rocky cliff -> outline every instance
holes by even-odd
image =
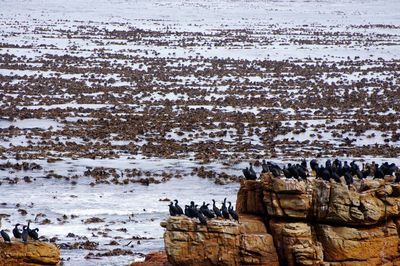
[[[37,241],[31,241],[25,244],[18,240],[14,240],[10,243],[0,242],[0,265],[20,266],[29,266],[52,265],[57,265],[60,261],[60,252],[58,248],[53,244]]]
[[[328,266],[365,265],[400,265],[399,241],[400,223],[399,203],[400,199],[400,185],[389,180],[363,180],[353,186],[313,179],[305,181],[290,180],[273,178],[265,173],[259,181],[242,180],[236,206],[241,218],[240,224],[223,220],[211,220],[206,227],[196,221],[185,217],[172,217],[162,224],[167,229],[164,236],[166,252],[171,265],[322,265]]]
[[[231,221],[214,219],[208,222],[207,225],[202,225],[192,219],[185,217],[172,217],[162,224],[166,229],[164,237],[166,250],[169,262],[173,265],[196,265],[200,266],[211,265],[279,265],[276,251],[273,242],[272,236],[268,233],[265,225],[262,219],[256,216],[242,215],[240,223]]]

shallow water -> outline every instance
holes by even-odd
[[[80,236],[86,236],[91,241],[100,242],[99,249],[112,248],[123,248],[138,253],[145,253],[163,248],[163,242],[162,237],[164,229],[160,227],[160,222],[168,216],[168,202],[158,200],[167,198],[180,200],[180,205],[189,204],[190,199],[200,204],[203,200],[210,203],[212,198],[220,202],[226,197],[234,203],[239,184],[231,184],[223,186],[216,186],[212,181],[188,175],[181,179],[173,179],[166,183],[146,186],[138,184],[120,185],[97,185],[93,187],[89,185],[91,180],[87,177],[78,178],[76,186],[65,180],[46,179],[38,177],[31,183],[22,182],[15,185],[1,184],[1,191],[7,192],[7,197],[2,200],[8,204],[0,206],[0,213],[12,215],[2,221],[2,228],[12,229],[12,224],[19,223],[25,223],[29,219],[34,221],[31,227],[40,227],[40,233],[48,238],[56,237],[60,239],[57,244],[73,242],[74,238],[68,238],[66,234],[71,233]],[[126,264],[137,258],[141,258],[140,254],[133,256],[104,257],[99,260],[85,260],[84,256],[89,252],[80,250],[62,250],[62,258],[70,260],[64,265],[119,265]],[[84,224],[82,221],[92,217],[104,218],[104,222],[89,224]],[[133,236],[151,238],[148,240],[132,241],[133,247],[122,247],[130,242]],[[100,231],[109,230],[106,237],[92,235],[93,228]],[[23,172],[8,174],[2,171],[0,175],[1,180],[7,176],[23,176]],[[104,246],[116,237],[121,246]],[[63,220],[62,215],[76,215],[78,218]],[[18,213],[16,209],[25,209],[28,213],[25,217]],[[44,225],[38,224],[46,218],[52,223]],[[47,217],[34,218],[40,213],[44,213]],[[122,228],[126,228],[126,232],[116,231]]]

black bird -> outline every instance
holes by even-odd
[[[292,176],[289,170],[284,167],[282,170],[285,177],[288,179],[292,178]]]
[[[319,167],[317,168],[316,169],[317,173],[317,177],[321,177],[323,180],[328,181],[329,181],[329,180],[331,176],[331,174],[329,170],[323,167]]]
[[[191,201],[191,203],[189,207],[188,208],[188,212],[190,213],[190,217],[193,218],[197,217],[196,210],[197,210],[195,205],[194,201]]]
[[[231,202],[228,202],[229,204],[228,210],[230,215],[232,216],[232,218],[238,222],[239,222],[239,217],[238,215],[231,205]]]
[[[353,184],[353,179],[352,175],[348,172],[347,171],[344,175],[345,180],[347,185]]]
[[[186,216],[190,218],[193,218],[193,216],[188,205],[185,205],[185,210],[184,211]]]
[[[204,215],[200,212],[198,212],[197,218],[198,218],[201,224],[206,225],[207,225],[207,221]]]
[[[204,200],[203,203],[201,207],[200,206],[200,211],[202,211],[207,208],[207,206]]]
[[[396,179],[395,177],[395,182],[398,183],[400,182],[400,172],[396,172],[395,175]]]
[[[389,165],[389,164],[390,163],[386,162],[382,164],[380,168],[381,168],[384,174],[384,175],[388,175],[392,176],[394,172],[396,172],[398,170],[395,164],[393,163]]]
[[[216,207],[215,202],[214,198],[213,200],[212,198],[213,204],[213,210],[214,212],[217,217],[222,217],[221,211],[220,211],[218,207]]]
[[[195,218],[196,216],[199,220],[201,224],[206,225],[207,223],[206,217],[203,214],[197,207],[199,205],[195,205],[194,211],[195,215]]]
[[[177,212],[177,215],[183,215],[183,210],[182,209],[178,204],[178,200],[175,199],[174,202],[175,200],[175,208]]]
[[[2,237],[4,240],[4,242],[8,242],[11,243],[11,240],[9,235],[3,230],[1,230],[0,233]]]
[[[349,166],[347,161],[344,161],[343,167],[342,172],[343,170],[343,175],[348,172],[350,172],[351,169],[350,166]]]
[[[265,160],[263,158],[262,163],[262,173],[266,173],[270,172],[269,168]]]
[[[243,174],[245,178],[245,179],[249,180],[250,178],[250,173],[248,167],[244,168],[246,169],[242,169]]]
[[[30,227],[30,222],[29,220],[27,227],[28,234],[29,234],[31,230]]]
[[[307,172],[307,162],[304,158],[301,162],[301,166],[305,172],[306,170]]]
[[[383,179],[385,175],[381,168],[380,169],[376,163],[375,168],[374,179]]]
[[[251,180],[255,180],[257,179],[257,175],[254,169],[253,168],[253,164],[251,163],[249,163],[250,167],[249,169],[250,177]]]
[[[205,202],[203,202],[203,205],[200,210],[205,216],[209,219],[215,218],[215,215],[210,211],[208,207],[209,203],[205,205]]]
[[[288,166],[288,170],[291,176],[296,179],[298,180],[299,178],[299,174],[297,169],[294,165],[293,167],[289,162]]]
[[[229,213],[226,206],[226,198],[225,198],[223,203],[222,204],[221,210],[222,216],[226,219],[230,219]]]
[[[339,168],[340,167],[341,169],[342,165],[342,164],[340,160],[336,158],[333,163],[333,166],[337,168]]]
[[[29,231],[28,232],[29,236],[33,239],[35,240],[39,240],[39,237],[37,232],[40,230],[38,228],[34,228],[36,229],[33,229]]]
[[[19,224],[16,224],[12,232],[13,232],[14,237],[18,239],[21,238],[22,235],[18,228],[18,226],[21,224],[17,223]]]
[[[318,165],[318,164],[317,160],[314,159],[310,161],[310,168],[315,171],[317,171]]]
[[[27,243],[28,239],[28,234],[29,236],[27,226],[23,226],[23,229],[21,237],[23,242],[26,243]]]
[[[353,176],[355,175],[360,179],[364,178],[363,177],[363,175],[359,167],[355,162],[356,161],[352,161],[350,164],[350,172]]]
[[[340,177],[337,173],[333,171],[331,175],[331,177],[335,182],[340,183]]]
[[[300,164],[297,168],[298,173],[300,178],[304,180],[306,180],[308,176],[307,170],[305,169],[304,169]]]
[[[270,171],[274,177],[279,177],[281,175],[282,171],[283,170],[279,167],[280,166],[276,164],[271,162],[267,162],[268,168],[269,166]]]
[[[329,159],[328,159],[325,164],[325,168],[329,170],[332,166],[331,160]]]
[[[170,202],[169,207],[169,212],[171,216],[175,216],[177,215],[177,211],[175,207],[174,205],[173,207],[173,202]]]
[[[246,167],[246,168],[242,170],[243,174],[247,180],[256,180],[257,178],[257,176],[252,166],[252,163],[250,163],[250,168]]]
[[[366,178],[371,175],[371,169],[369,165],[370,164],[363,164],[362,173],[363,178]]]

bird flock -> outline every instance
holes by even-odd
[[[382,179],[386,176],[395,176],[395,182],[400,182],[400,172],[396,164],[385,162],[380,165],[374,162],[363,164],[361,168],[359,166],[355,161],[349,163],[346,161],[342,161],[338,159],[332,160],[328,159],[325,163],[325,165],[320,165],[316,159],[312,159],[309,164],[311,170],[315,172],[315,177],[327,181],[332,180],[339,183],[341,182],[341,177],[343,177],[347,185],[353,184],[355,176],[360,180],[368,177],[372,177],[375,179]],[[310,172],[307,167],[307,162],[304,158],[299,164],[292,164],[290,163],[286,166],[280,167],[277,163],[262,161],[262,173],[270,173],[275,177],[279,177],[283,176],[289,179],[305,180],[310,176]],[[249,167],[242,170],[244,177],[249,180],[257,180],[257,175],[251,162]]]
[[[26,244],[28,242],[28,238],[30,238],[34,240],[39,240],[39,236],[38,233],[39,229],[38,228],[32,229],[30,227],[30,222],[28,222],[28,225],[22,225],[22,232],[18,227],[22,224],[17,223],[13,229],[12,232],[15,239],[21,239],[22,242]],[[5,243],[6,242],[11,243],[11,239],[7,232],[1,229],[0,233]]]
[[[174,200],[175,204],[171,201],[169,205],[169,212],[171,216],[177,216],[184,215],[190,218],[198,218],[201,224],[206,225],[208,220],[216,218],[233,219],[239,223],[239,217],[237,213],[234,209],[231,202],[228,200],[228,207],[226,204],[226,197],[222,203],[221,209],[216,206],[216,202],[213,198],[213,205],[211,210],[209,207],[210,203],[206,204],[203,200],[203,204],[199,207],[194,201],[190,201],[190,205],[185,205],[184,211],[178,204],[178,200]]]

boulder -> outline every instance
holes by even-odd
[[[230,221],[220,220],[213,220],[206,225],[202,225],[193,219],[183,217],[172,217],[167,220],[166,225],[166,230],[164,237],[166,252],[169,262],[174,265],[197,265],[201,266],[210,265],[239,265],[240,261],[239,256],[239,237],[240,232],[238,224]]]
[[[158,251],[160,252],[154,252],[147,254],[144,261],[142,262],[135,262],[130,265],[132,266],[171,266],[171,265],[168,261],[166,253],[162,251]]]
[[[320,224],[315,226],[318,238],[318,240],[322,243],[324,255],[324,260],[328,262],[350,262],[354,261],[367,262],[371,265],[382,264],[399,256],[398,248],[399,240],[396,226],[391,220],[387,224],[366,228],[339,227],[335,226]]]
[[[165,247],[168,260],[172,265],[199,265],[203,266],[214,265],[279,265],[277,256],[273,242],[272,236],[268,234],[262,219],[258,217],[248,216],[241,216],[241,223],[219,219],[213,219],[208,221],[207,225],[200,225],[196,219],[192,219],[183,217],[172,217],[162,224],[166,229],[164,236]]]
[[[26,244],[18,240],[12,239],[11,243],[0,242],[0,257],[1,265],[21,265],[28,266],[51,265],[57,265],[60,261],[60,251],[57,246],[53,244],[39,241],[30,241]]]

